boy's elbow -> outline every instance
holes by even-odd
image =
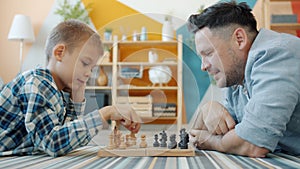
[[[66,152],[62,152],[61,150],[57,150],[53,149],[51,150],[46,150],[46,152],[49,156],[54,157],[58,157],[66,154]]]
[[[65,155],[70,151],[68,151],[64,148],[55,146],[49,146],[51,147],[47,147],[44,151],[46,153],[50,156],[53,157],[57,157]]]

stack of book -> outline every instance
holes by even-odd
[[[147,95],[149,96],[119,96],[117,99],[117,104],[124,104],[129,105],[134,109],[137,114],[138,115],[142,117],[152,117],[152,99],[151,95]]]
[[[176,117],[176,104],[174,103],[153,103],[153,116],[156,117],[160,117],[158,116],[165,117]]]
[[[290,14],[278,15],[274,14],[272,15],[271,16],[271,23],[297,23],[298,19],[297,15],[295,14]]]

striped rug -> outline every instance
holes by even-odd
[[[87,146],[78,149],[65,156],[54,158],[45,155],[23,156],[0,157],[0,168],[20,168],[24,169],[28,168],[32,169],[34,168],[43,169],[41,168],[54,169],[75,168],[94,169],[98,168],[105,169],[165,169],[163,168],[172,169],[197,169],[201,168],[208,169],[221,169],[226,168],[230,169],[239,168],[289,168],[300,168],[300,158],[284,154],[268,154],[267,158],[252,158],[221,153],[214,151],[203,151],[201,150],[197,151],[195,157],[122,157],[107,157],[103,158],[97,157],[97,152],[100,147],[98,146]]]

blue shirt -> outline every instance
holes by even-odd
[[[261,29],[252,46],[249,52],[248,59],[246,64],[245,73],[244,84],[228,88],[227,92],[225,105],[238,124],[236,125],[235,130],[237,135],[255,145],[266,148],[272,151],[278,149],[296,155],[300,155],[300,65],[300,39],[291,35],[279,33],[264,29]]]
[[[70,98],[68,93],[64,93],[58,90],[49,70],[37,68],[19,75],[2,89],[0,95],[0,156],[11,155],[34,154],[44,152],[52,156],[57,156],[65,154],[79,147],[87,144],[98,131],[96,127],[102,124],[98,110],[81,117],[81,113],[83,113],[85,102],[81,103],[73,103]]]

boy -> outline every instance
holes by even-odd
[[[108,119],[120,121],[128,130],[137,133],[140,127],[138,116],[129,107],[112,106],[108,106],[90,113],[82,117],[79,117],[83,112],[85,105],[85,100],[84,96],[86,83],[91,74],[92,69],[96,66],[96,62],[103,53],[102,42],[101,44],[100,36],[85,24],[75,20],[70,20],[58,24],[51,32],[47,40],[45,50],[48,61],[49,61],[46,69],[39,68],[25,72],[19,75],[11,82],[4,86],[0,94],[0,156],[9,155],[20,155],[35,154],[44,152],[54,157],[63,155],[81,146],[88,144],[92,137],[96,135],[98,131],[96,127],[105,125]]]

